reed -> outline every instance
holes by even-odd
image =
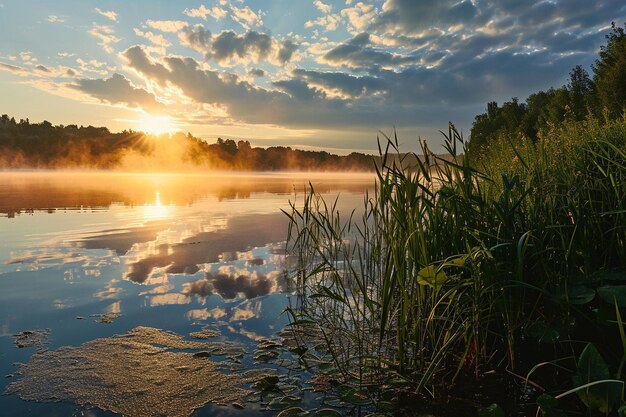
[[[335,202],[327,202],[311,187],[303,202],[291,204],[288,252],[298,260],[294,272],[299,303],[290,310],[294,325],[314,327],[322,342],[320,346],[343,381],[360,389],[402,385],[416,393],[437,397],[448,391],[460,375],[478,378],[488,370],[528,371],[529,360],[538,359],[528,353],[529,341],[537,345],[552,344],[552,356],[578,349],[579,344],[562,341],[575,339],[594,343],[610,364],[617,365],[624,355],[620,344],[612,343],[619,335],[615,311],[626,306],[626,121],[602,124],[596,120],[551,128],[536,143],[504,137],[494,143],[481,160],[470,161],[462,135],[451,125],[444,135],[447,158],[438,157],[420,140],[423,158],[399,153],[397,137],[383,137],[374,195],[365,195],[363,212],[340,213]],[[417,162],[407,165],[407,157]]]

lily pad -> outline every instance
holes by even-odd
[[[595,290],[585,285],[574,285],[569,289],[568,293],[567,302],[573,305],[582,305],[586,304],[590,302],[595,298],[596,292]]]
[[[598,411],[602,413],[608,413],[612,411],[620,401],[624,384],[620,381],[611,381],[608,366],[594,345],[590,343],[585,348],[579,357],[577,365],[578,369],[576,374],[573,375],[572,379],[575,387],[582,387],[576,392],[585,405],[592,411]],[[605,381],[607,382],[582,388],[587,384],[600,381]]]
[[[626,285],[605,285],[598,288],[597,292],[600,298],[604,301],[612,305],[616,302],[619,307],[626,307]]]

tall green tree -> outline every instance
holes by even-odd
[[[591,106],[591,98],[594,88],[594,84],[586,70],[580,65],[578,65],[572,69],[569,74],[570,80],[567,87],[569,93],[571,112],[576,120],[583,120],[588,113],[588,110]]]
[[[598,100],[603,109],[607,111],[609,118],[617,118],[623,116],[626,109],[626,34],[624,28],[617,26],[613,21],[611,33],[606,36],[607,44],[600,49],[599,56],[592,68],[594,73],[594,80],[596,87]]]

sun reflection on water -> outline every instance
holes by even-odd
[[[158,220],[165,219],[171,217],[172,213],[172,206],[162,204],[160,198],[160,192],[156,191],[155,194],[155,200],[154,204],[144,204],[144,218],[146,221],[153,220]]]

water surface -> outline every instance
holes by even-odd
[[[280,211],[303,196],[309,181],[328,199],[340,194],[340,209],[347,211],[362,204],[363,192],[373,185],[373,177],[364,175],[262,174],[190,175],[23,172],[0,174],[0,375],[13,375],[17,370],[16,362],[28,362],[38,346],[19,348],[14,344],[14,335],[25,330],[48,329],[47,343],[39,348],[54,350],[64,346],[77,346],[95,339],[125,333],[138,326],[153,327],[186,335],[207,326],[219,330],[223,341],[240,343],[251,352],[258,340],[275,335],[288,321],[282,313],[289,300],[289,284],[284,275],[287,217]],[[2,395],[0,399],[0,415],[41,416],[60,416],[79,415],[106,416],[112,413],[67,402],[25,402],[16,395]],[[250,415],[260,411],[252,405],[243,410],[209,404],[197,411],[195,415]],[[1,378],[0,392],[19,376]],[[255,366],[248,353],[242,360],[244,366]],[[111,323],[102,323],[102,314],[110,314]]]

